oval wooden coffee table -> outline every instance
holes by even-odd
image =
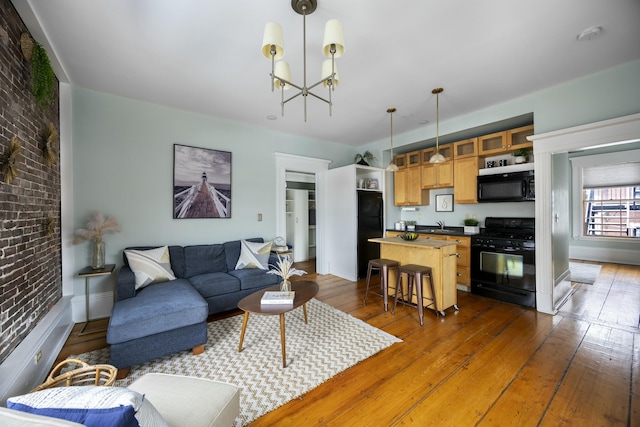
[[[285,319],[284,314],[297,308],[303,306],[304,317],[305,323],[308,323],[306,307],[306,303],[316,295],[319,289],[318,284],[311,281],[299,280],[291,282],[291,288],[295,293],[294,301],[292,305],[275,305],[261,304],[261,298],[266,291],[279,291],[280,287],[277,285],[261,290],[251,294],[239,301],[238,306],[244,312],[244,316],[238,351],[241,352],[246,328],[250,313],[261,315],[280,315],[280,328],[282,355],[283,368],[286,367],[285,325]]]

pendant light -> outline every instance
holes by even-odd
[[[443,92],[444,88],[436,88],[432,90],[432,94],[436,94],[436,152],[429,160],[430,163],[442,163],[446,161],[445,157],[439,153],[439,94]]]
[[[394,172],[398,171],[398,166],[394,163],[393,148],[393,114],[396,110],[396,108],[390,108],[386,110],[388,111],[386,112],[390,114],[390,154],[391,158],[390,163],[385,170],[389,172]]]

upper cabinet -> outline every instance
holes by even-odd
[[[420,151],[421,156],[422,174],[421,180],[423,189],[442,188],[453,187],[454,183],[453,170],[454,166],[453,161],[453,148],[452,144],[446,144],[439,147],[440,154],[445,158],[445,162],[439,163],[430,163],[430,159],[436,152],[436,147],[431,147]]]
[[[480,163],[478,155],[478,137],[453,143],[454,161],[454,203],[477,203],[476,187],[478,171]]]
[[[429,205],[429,195],[428,191],[423,190],[421,186],[421,168],[419,167],[421,163],[420,151],[415,151],[394,157],[394,163],[399,167],[398,171],[394,173],[394,204],[397,206],[404,206]]]
[[[478,137],[478,150],[479,156],[484,156],[506,154],[521,148],[531,148],[533,144],[526,139],[527,136],[533,135],[534,131],[533,125],[529,125],[518,128]]]
[[[471,157],[478,157],[478,146],[477,142],[478,138],[471,138],[466,140],[460,141],[453,143],[453,153],[454,159],[466,158]]]

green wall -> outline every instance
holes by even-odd
[[[75,87],[72,91],[73,115],[73,142],[74,228],[84,228],[90,212],[96,210],[113,217],[121,224],[122,232],[105,236],[107,262],[120,264],[122,248],[134,245],[221,243],[228,240],[260,236],[269,239],[275,237],[275,152],[332,160],[330,167],[351,163],[355,151],[354,147],[254,128],[238,123],[83,89]],[[173,143],[232,152],[232,219],[172,219]],[[76,268],[89,264],[89,244],[85,242],[73,248]],[[84,293],[80,281],[76,280],[74,294]],[[262,222],[257,221],[257,213],[262,213]]]

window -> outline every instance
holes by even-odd
[[[624,187],[583,188],[583,202],[584,226],[583,235],[588,236],[615,237],[633,237],[640,238],[640,186],[628,186]]]
[[[611,239],[640,239],[640,150],[625,151],[578,157],[572,158],[573,202],[573,237],[580,239],[604,238]]]

